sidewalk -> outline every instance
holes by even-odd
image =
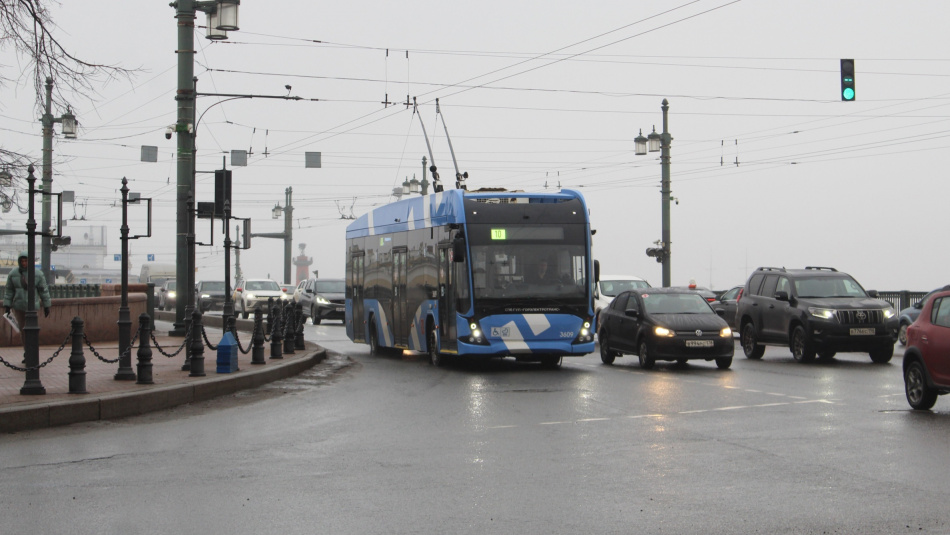
[[[204,347],[204,377],[189,377],[190,372],[181,370],[185,357],[184,349],[172,359],[162,355],[150,340],[153,384],[144,385],[128,380],[114,380],[119,364],[102,363],[84,343],[86,394],[69,394],[69,361],[72,348],[70,341],[54,360],[40,370],[40,381],[46,391],[46,395],[20,395],[26,375],[0,364],[0,432],[12,432],[88,421],[113,419],[155,411],[252,388],[297,374],[323,360],[327,352],[315,344],[307,342],[306,348],[291,355],[283,354],[283,359],[271,359],[270,342],[265,343],[265,364],[251,365],[252,352],[245,354],[238,352],[238,371],[234,373],[216,373],[216,352]],[[167,336],[172,323],[156,320],[155,338],[166,353],[174,353],[184,343],[184,338]],[[23,356],[23,347],[0,347],[0,357],[20,367]],[[118,356],[118,341],[92,343],[102,357],[111,360]],[[51,357],[60,346],[40,346],[39,357],[41,363]],[[215,344],[221,339],[222,329],[205,326],[208,340]],[[239,331],[240,344],[247,349],[250,345],[251,333]],[[137,372],[137,343],[131,355],[131,369]]]

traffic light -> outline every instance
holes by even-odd
[[[665,250],[662,248],[646,248],[646,255],[650,257],[655,257],[658,263],[662,263],[663,259],[665,255]]]
[[[58,250],[59,247],[63,246],[67,246],[71,244],[71,236],[64,236],[62,237],[53,237],[51,240],[51,250],[54,251]]]
[[[840,66],[841,88],[841,101],[855,101],[855,78],[854,59],[840,59]]]

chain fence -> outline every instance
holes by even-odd
[[[0,356],[0,364],[19,372],[35,371],[51,363],[62,351],[69,342],[75,331],[71,330],[62,344],[46,361],[35,366],[29,367],[24,367],[18,366]]]

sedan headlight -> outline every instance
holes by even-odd
[[[730,327],[724,327],[720,332],[720,337],[725,337],[723,338],[732,337],[733,334],[732,331]]]
[[[835,310],[826,308],[814,307],[809,307],[808,310],[811,315],[819,318],[826,319],[832,319],[835,315]]]
[[[285,300],[291,299],[292,297],[292,296],[286,293],[282,293],[280,297],[280,299]]]
[[[173,298],[177,297],[176,296],[176,292],[174,291],[169,291],[168,293],[168,297]]]
[[[210,294],[201,294],[200,298],[210,298]]]
[[[676,334],[671,330],[660,326],[654,327],[654,334],[661,337],[672,337]]]

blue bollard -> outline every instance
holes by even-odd
[[[238,371],[238,350],[237,343],[231,332],[225,331],[222,338],[218,344],[217,349],[217,373],[232,373]]]

